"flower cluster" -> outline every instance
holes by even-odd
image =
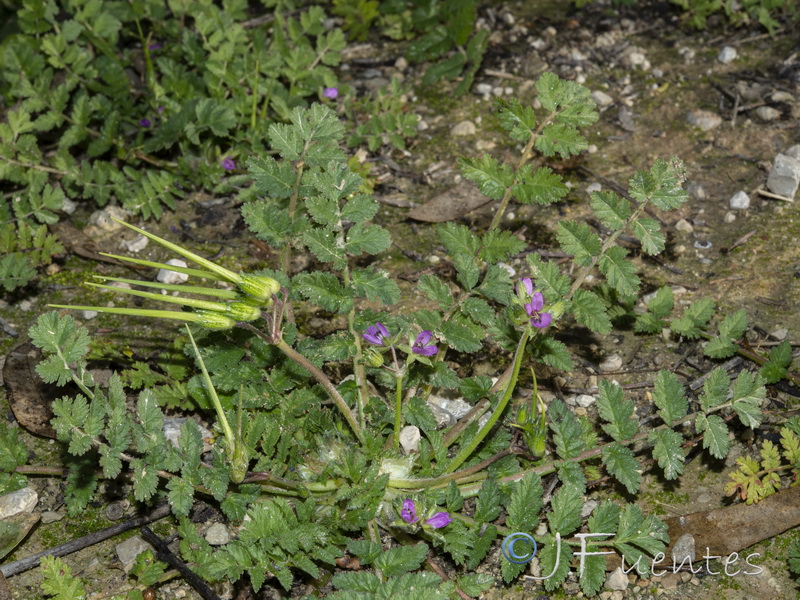
[[[401,517],[403,521],[409,524],[415,523],[419,521],[416,511],[416,507],[414,501],[410,499],[404,499],[401,512]],[[447,512],[438,512],[424,522],[424,523],[434,529],[439,529],[445,527],[453,520]]]
[[[541,292],[535,291],[531,278],[521,278],[517,285],[517,295],[523,300],[525,312],[530,318],[530,324],[535,327],[542,328],[547,327],[552,321],[552,315],[547,312],[542,312],[544,305],[544,299]]]
[[[413,353],[421,356],[430,357],[437,353],[438,347],[434,344],[430,344],[433,335],[430,330],[423,330],[417,337],[411,349]],[[390,335],[386,327],[381,322],[376,322],[376,324],[367,328],[365,332],[361,335],[365,340],[375,345],[381,346],[388,345],[384,342],[389,339]]]

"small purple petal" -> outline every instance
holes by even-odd
[[[552,321],[552,314],[545,312],[543,313],[538,313],[531,318],[530,322],[534,327],[543,328],[549,326]]]
[[[165,108],[164,106],[160,106],[157,108],[157,112],[160,114],[162,114],[164,112]]]
[[[432,356],[437,353],[438,347],[434,345],[420,346],[415,345],[412,349],[413,352],[419,355],[425,356],[427,357]]]
[[[532,296],[534,292],[533,282],[532,282],[531,278],[520,278],[518,286],[518,293],[519,291],[519,284],[522,284],[523,287],[527,296]]]
[[[159,42],[154,42],[156,43],[153,43],[148,46],[148,50],[153,51],[159,50],[163,48],[163,43]]]
[[[139,125],[144,128],[148,128],[152,125],[151,121],[147,118],[143,118],[139,121]]]
[[[389,337],[389,333],[387,329],[382,323],[376,321],[376,325],[377,329],[383,337]]]
[[[323,96],[324,98],[335,99],[338,97],[338,88],[332,87],[326,87],[323,91]]]
[[[221,162],[222,167],[227,171],[231,171],[235,169],[236,167],[234,160],[230,156],[226,156]]]
[[[417,337],[414,344],[416,346],[423,346],[427,345],[430,340],[432,336],[432,332],[429,330],[423,330]]]
[[[539,292],[535,292],[532,296],[531,300],[529,304],[531,307],[532,311],[537,312],[543,308],[544,304],[544,300],[543,295]]]
[[[447,525],[453,521],[452,517],[446,512],[438,512],[432,517],[426,520],[426,524],[430,526],[435,529],[443,528]]]
[[[405,522],[410,524],[418,521],[415,505],[414,501],[410,499],[403,500],[403,506],[401,512],[401,517]]]

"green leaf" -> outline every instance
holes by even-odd
[[[225,136],[229,130],[235,127],[237,123],[234,110],[228,106],[221,104],[216,100],[211,98],[202,98],[197,103],[195,107],[196,121],[197,126],[210,129],[214,135],[221,136]],[[198,139],[195,143],[199,143]]]
[[[526,163],[517,171],[516,182],[512,187],[512,194],[517,201],[524,204],[530,204],[549,205],[562,199],[568,194],[569,188],[564,184],[561,176],[555,173],[548,167],[539,167],[534,173],[532,165]]]
[[[67,315],[62,317],[55,310],[39,316],[36,324],[29,331],[32,343],[42,349],[46,354],[54,354],[38,364],[36,370],[45,382],[63,385],[72,379],[73,372],[69,365],[81,362],[88,350],[90,340],[87,329],[77,325],[73,317]]]
[[[601,379],[599,383],[599,395],[597,399],[598,414],[609,423],[602,426],[605,432],[618,442],[630,439],[637,433],[638,424],[634,412],[635,408],[633,402],[629,399],[624,399],[622,387]]]
[[[620,511],[619,507],[613,502],[609,500],[605,500],[598,506],[594,510],[588,521],[588,526],[591,533],[604,533],[613,534],[617,531],[617,527]]]
[[[602,460],[608,471],[612,475],[625,487],[630,494],[634,494],[638,491],[642,477],[640,471],[641,467],[630,449],[619,444],[614,443],[607,446],[603,449],[602,456]]]
[[[514,182],[514,176],[509,166],[505,164],[499,164],[495,158],[485,155],[478,159],[460,158],[460,165],[463,176],[467,179],[476,183],[481,193],[494,200],[498,200],[502,198],[507,188]]]
[[[155,494],[158,483],[158,476],[156,468],[146,464],[142,459],[135,459],[130,462],[130,467],[133,474],[132,478],[134,490],[134,497],[139,501],[147,501]]]
[[[529,253],[526,258],[536,285],[547,299],[556,298],[561,298],[567,295],[571,286],[571,281],[569,277],[561,273],[559,266],[555,262],[543,261],[537,253]]]
[[[457,224],[450,222],[438,227],[439,239],[451,256],[455,256],[459,254],[465,254],[473,256],[477,255],[479,251],[480,245],[478,238],[466,226]]]
[[[321,227],[307,230],[303,236],[303,241],[311,253],[315,255],[320,261],[333,263],[334,268],[341,269],[345,266],[345,250],[339,242],[337,233],[330,229]]]
[[[328,311],[344,313],[350,310],[352,306],[352,293],[344,288],[336,276],[330,273],[316,271],[309,273],[302,273],[296,276],[293,281],[294,288],[306,298]]]
[[[766,392],[760,375],[751,373],[747,371],[741,371],[733,385],[733,394],[732,405],[743,425],[754,429],[762,423],[761,404],[766,394]]]
[[[613,230],[617,230],[623,227],[625,223],[631,214],[631,210],[630,203],[625,199],[612,192],[597,191],[591,194],[591,205],[596,215],[605,226]]]
[[[525,242],[509,232],[500,230],[492,229],[483,236],[482,243],[481,258],[488,263],[494,263],[505,260],[523,251],[526,246]]]
[[[419,544],[395,547],[384,551],[373,561],[376,569],[380,570],[385,577],[390,577],[417,570],[428,555],[428,546],[423,543]]]
[[[438,361],[433,363],[434,369],[430,376],[430,384],[436,387],[446,389],[456,389],[459,385],[459,379],[455,371],[448,366],[443,362]]]
[[[536,83],[536,89],[539,94],[538,98],[544,109],[552,113],[558,112],[558,121],[577,127],[583,127],[593,123],[599,118],[595,110],[595,105],[590,96],[590,91],[585,87],[575,82],[561,79],[553,73],[545,72]]]
[[[507,508],[508,516],[506,520],[506,526],[512,531],[532,531],[535,527],[539,520],[539,513],[542,507],[542,496],[543,490],[540,476],[535,473],[529,472],[513,486]]]
[[[667,426],[672,427],[676,421],[686,416],[688,409],[688,400],[685,395],[685,390],[678,380],[675,374],[661,369],[657,374],[654,383],[653,399],[654,403],[658,409],[659,415]]]
[[[275,199],[286,199],[291,197],[296,177],[296,173],[291,163],[287,161],[277,161],[269,156],[255,156],[248,158],[246,164],[249,171],[254,180],[254,187],[259,193]]]
[[[588,142],[574,127],[557,122],[548,125],[543,129],[540,136],[536,139],[535,144],[536,149],[544,155],[548,157],[552,157],[558,154],[563,158],[567,158],[580,152],[588,148]]]
[[[457,275],[459,281],[466,291],[472,290],[477,283],[480,275],[480,271],[476,259],[476,257],[464,254],[458,254],[453,257],[453,263],[456,269]]]
[[[551,402],[548,412],[550,423],[550,427],[554,434],[554,440],[558,456],[563,459],[569,459],[574,458],[580,454],[585,448],[585,443],[581,437],[582,430],[580,424],[575,416],[566,406],[561,400]]]
[[[676,478],[683,472],[684,466],[685,455],[682,447],[683,439],[680,434],[670,429],[659,429],[651,431],[648,439],[649,443],[653,445],[653,456],[663,470],[666,479],[671,480]]]
[[[528,141],[532,132],[536,127],[536,118],[533,108],[529,106],[523,106],[517,98],[512,97],[507,100],[501,98],[497,98],[494,103],[495,114],[501,126],[508,131],[511,138],[517,141],[524,142]]]
[[[347,200],[341,212],[342,219],[350,221],[354,223],[362,223],[374,217],[378,209],[378,203],[370,196],[362,194],[356,194]]]
[[[601,245],[599,237],[593,233],[587,224],[573,221],[561,221],[558,223],[557,238],[562,249],[565,253],[573,255],[576,263],[584,266],[590,264],[593,257],[600,253]]]
[[[681,186],[685,177],[683,173],[685,169],[682,163],[676,159],[671,159],[669,162],[658,158],[649,172],[641,170],[636,172],[629,182],[629,194],[640,203],[649,201],[659,209],[667,211],[677,208],[688,200],[688,194]]]
[[[768,362],[760,368],[759,373],[768,385],[776,383],[788,375],[788,368],[793,360],[791,345],[788,340],[784,340],[782,343],[770,350],[768,357]]]
[[[504,268],[496,264],[490,264],[487,268],[482,282],[476,290],[481,295],[490,300],[506,305],[510,302],[512,287],[508,271]]]
[[[656,255],[662,252],[665,248],[665,237],[661,231],[659,222],[653,219],[643,218],[639,218],[632,223],[631,229],[634,235],[640,242],[645,253],[651,255]]]
[[[41,561],[42,580],[41,585],[42,592],[52,597],[51,600],[73,600],[87,597],[87,592],[82,582],[77,578],[72,575],[71,569],[61,558],[49,556],[44,556]]]
[[[314,195],[305,199],[305,205],[308,211],[309,216],[317,223],[327,228],[333,229],[340,221],[339,206],[338,199],[333,199],[323,195]]]
[[[172,512],[177,516],[188,516],[193,503],[194,488],[191,484],[182,478],[178,477],[173,477],[168,482],[166,487],[169,491],[168,496],[169,502],[172,508]]]
[[[381,269],[376,269],[372,267],[364,269],[354,269],[351,274],[351,282],[356,295],[361,297],[365,297],[372,300],[380,300],[383,304],[388,306],[396,304],[400,298],[400,291],[394,279],[389,276],[388,272]]]
[[[734,313],[727,315],[723,321],[719,326],[719,336],[709,341],[704,349],[704,353],[711,358],[726,358],[731,356],[737,352],[738,348],[735,342],[743,335],[747,327],[747,316],[745,311],[740,309]]]
[[[594,292],[582,289],[578,289],[574,295],[572,303],[572,308],[576,321],[592,330],[593,332],[603,335],[610,333],[612,325],[604,303]]]
[[[483,523],[489,523],[495,520],[500,514],[500,500],[501,502],[500,490],[496,482],[493,478],[489,478],[484,481],[478,494],[474,518],[477,521]]]
[[[709,373],[704,382],[703,391],[699,399],[702,411],[706,412],[726,401],[728,395],[730,380],[728,375],[722,367],[717,367]]]
[[[462,312],[477,323],[487,326],[492,324],[495,320],[496,316],[494,309],[483,299],[475,297],[470,297],[465,300],[461,306]]]
[[[553,496],[551,504],[552,509],[547,516],[551,532],[554,534],[558,532],[564,537],[574,532],[581,525],[581,511],[583,507],[583,492],[575,486],[571,485],[563,485]]]
[[[544,580],[544,586],[547,591],[552,591],[559,588],[570,572],[570,567],[573,557],[572,550],[568,544],[562,540],[557,545],[554,541],[545,545],[540,554],[540,564],[542,576],[548,578]]]
[[[689,339],[696,339],[700,337],[702,333],[702,328],[706,326],[715,309],[714,301],[705,297],[693,303],[686,308],[681,318],[672,321],[670,327],[672,331]]]
[[[663,286],[657,290],[656,295],[648,302],[648,309],[652,314],[658,318],[662,318],[668,316],[674,307],[674,294],[672,290],[669,286]]]
[[[634,296],[638,291],[640,281],[636,273],[636,268],[634,264],[626,258],[627,252],[624,248],[617,246],[613,246],[606,251],[600,258],[598,264],[599,269],[606,277],[609,283],[617,292],[623,296]]]
[[[442,280],[435,276],[426,274],[420,276],[417,285],[417,290],[424,294],[429,299],[437,302],[439,309],[446,310],[452,306],[452,293],[450,289]]]
[[[487,591],[492,588],[495,582],[494,577],[488,573],[472,573],[458,578],[456,582],[459,589],[464,592],[467,596],[474,597],[479,597],[482,593]]]
[[[449,321],[445,321],[441,323],[440,330],[446,341],[452,348],[459,352],[477,352],[482,346],[480,336],[482,332],[479,328],[469,326],[464,319],[459,319],[455,318]]]
[[[387,230],[377,225],[373,225],[355,224],[348,232],[345,247],[349,255],[358,255],[364,253],[375,255],[387,249],[391,244],[391,236]]]
[[[583,574],[580,578],[581,591],[588,596],[593,596],[604,587],[606,579],[606,564],[604,556],[592,555],[585,557]]]
[[[696,421],[696,425],[698,433],[704,433],[703,440],[703,447],[709,450],[712,455],[720,460],[727,456],[730,444],[728,437],[728,427],[720,416],[714,414],[707,416],[700,414]]]

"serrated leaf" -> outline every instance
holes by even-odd
[[[489,478],[484,481],[478,494],[474,518],[477,521],[483,523],[489,523],[495,520],[499,516],[500,510],[500,499],[501,501],[500,490],[496,482],[493,478]]]
[[[461,254],[465,254],[475,256],[478,254],[480,245],[479,240],[466,226],[453,223],[447,223],[438,227],[439,239],[451,256]]]
[[[539,520],[539,513],[542,507],[542,496],[543,490],[540,475],[531,472],[527,474],[513,486],[507,508],[508,516],[506,520],[506,526],[512,531],[533,531]]]
[[[498,200],[502,198],[507,187],[511,186],[514,180],[513,173],[508,165],[498,163],[497,159],[487,155],[474,159],[461,157],[460,162],[461,172],[465,178],[476,183],[481,193],[494,200]]]
[[[614,443],[607,446],[603,449],[602,456],[602,461],[609,473],[617,479],[627,490],[630,494],[634,494],[638,491],[642,477],[640,471],[641,467],[630,449],[619,444]]]
[[[401,546],[387,549],[374,560],[375,568],[380,570],[384,576],[389,577],[398,575],[418,569],[424,560],[428,552],[428,546],[423,543],[413,545]]]
[[[649,443],[653,445],[653,456],[663,470],[666,479],[671,480],[676,478],[683,472],[684,466],[685,454],[681,446],[683,442],[682,436],[678,433],[670,429],[659,429],[651,432],[648,439]]]
[[[591,194],[591,205],[596,215],[605,226],[613,230],[617,230],[623,227],[625,223],[631,214],[631,210],[630,203],[613,192],[598,191]]]
[[[512,97],[507,100],[500,98],[496,99],[494,106],[498,120],[501,126],[508,131],[511,138],[518,141],[527,142],[536,126],[536,118],[533,108],[529,106],[522,106],[518,99]]]
[[[157,469],[147,464],[142,459],[133,459],[130,464],[132,472],[132,478],[134,490],[134,496],[136,500],[144,502],[148,500],[155,494],[158,483],[158,478]]]
[[[507,231],[492,229],[485,234],[482,239],[482,243],[481,258],[488,263],[494,263],[505,260],[523,251],[526,246],[525,242],[519,239],[518,237]]]
[[[767,384],[771,384],[776,383],[788,375],[788,368],[792,361],[792,351],[790,341],[784,340],[781,344],[770,350],[768,357],[768,362],[760,368],[759,373]]]
[[[581,437],[582,428],[574,415],[561,400],[551,402],[548,412],[550,421],[550,427],[554,434],[554,441],[556,445],[556,451],[560,458],[565,459],[575,458],[585,449],[585,443]]]
[[[480,271],[475,256],[463,254],[458,254],[453,257],[453,263],[456,269],[458,280],[466,291],[472,290],[477,283],[480,275]]]
[[[374,255],[386,250],[391,244],[391,236],[387,230],[377,225],[372,225],[356,224],[348,231],[345,246],[346,251],[352,255],[358,255],[363,253]]]
[[[539,555],[542,577],[546,577],[544,584],[545,590],[550,591],[559,588],[570,572],[570,567],[573,557],[573,552],[568,544],[562,540],[558,543],[554,542],[545,545]]]
[[[538,98],[544,109],[551,112],[558,112],[558,120],[577,127],[587,126],[595,122],[598,116],[595,110],[595,103],[591,100],[590,91],[585,87],[575,82],[561,79],[553,73],[545,72],[536,83],[536,89],[539,94]]]
[[[700,415],[696,421],[697,431],[703,433],[703,447],[709,450],[712,455],[721,460],[727,456],[730,444],[728,437],[728,427],[719,415]]]
[[[629,192],[632,197],[639,202],[649,201],[659,209],[667,211],[677,208],[688,200],[688,193],[682,189],[681,184],[684,178],[682,163],[676,159],[669,160],[657,159],[649,171],[637,171],[629,182]]]
[[[730,379],[725,370],[721,367],[717,367],[709,373],[704,382],[703,391],[699,399],[702,411],[706,412],[715,407],[723,403],[727,398],[729,390]]]
[[[341,212],[342,219],[350,221],[354,223],[363,223],[374,217],[377,212],[379,205],[372,197],[364,194],[356,194],[348,199],[344,205]]]
[[[732,405],[743,425],[754,429],[762,423],[761,404],[766,393],[760,375],[751,373],[747,371],[741,371],[733,386],[733,394]]]
[[[172,477],[167,484],[169,502],[172,508],[172,512],[177,516],[188,516],[193,503],[194,487],[182,478],[178,477]]]
[[[630,439],[637,433],[638,425],[634,412],[635,408],[633,402],[629,399],[624,399],[622,388],[605,380],[600,380],[599,385],[599,395],[597,399],[597,405],[600,417],[608,422],[601,427],[616,441],[622,441]]]
[[[688,411],[688,400],[685,395],[685,390],[678,380],[676,375],[668,371],[660,370],[656,376],[654,383],[653,399],[655,404],[658,408],[659,415],[666,424],[671,427],[679,419],[685,417]]]
[[[568,254],[573,255],[576,263],[582,265],[587,265],[591,263],[592,258],[600,253],[601,245],[599,237],[593,233],[587,224],[573,221],[559,221],[558,228],[556,236],[563,251]]]
[[[561,273],[559,266],[555,262],[543,261],[539,255],[535,253],[529,253],[526,258],[536,285],[546,298],[562,298],[568,294],[571,284],[569,277]]]
[[[674,294],[672,290],[669,286],[663,286],[657,290],[656,294],[651,299],[648,303],[648,309],[656,318],[662,318],[668,316],[674,307]]]
[[[568,194],[569,188],[564,184],[561,176],[555,173],[548,167],[539,167],[534,173],[532,165],[526,163],[517,171],[516,182],[512,187],[512,194],[517,201],[524,204],[530,204],[549,205],[562,199]]]
[[[587,327],[597,334],[604,335],[610,333],[612,325],[604,303],[594,292],[582,289],[578,289],[573,296],[572,305],[573,313],[577,322]]]
[[[640,281],[636,273],[636,268],[634,264],[627,259],[627,252],[624,248],[617,246],[613,246],[606,251],[600,258],[598,264],[599,269],[606,277],[610,285],[622,296],[634,296],[638,291]]]
[[[604,556],[591,555],[584,558],[584,569],[580,579],[581,590],[588,596],[593,596],[604,586],[606,579],[606,562]]]
[[[394,279],[390,277],[386,271],[370,267],[366,269],[354,269],[351,274],[351,283],[357,296],[365,297],[372,300],[379,300],[385,305],[389,306],[397,303],[400,298],[400,291]]]
[[[543,129],[540,136],[536,138],[535,145],[536,149],[545,156],[552,157],[558,154],[563,158],[567,158],[580,152],[588,148],[588,142],[573,126],[557,122],[548,125]]]
[[[494,309],[483,299],[475,297],[470,297],[465,300],[461,306],[461,311],[477,323],[485,326],[489,326],[494,322],[496,315]]]
[[[715,308],[713,300],[706,298],[702,298],[686,308],[683,314],[679,319],[675,319],[671,322],[670,327],[674,332],[690,339],[696,339],[700,337],[702,333],[702,328],[705,327],[713,313]]]
[[[342,269],[345,263],[345,249],[341,246],[336,232],[328,228],[320,227],[310,229],[305,232],[303,236],[303,242],[311,253],[318,259],[323,262],[332,262],[335,268]]]
[[[617,531],[617,527],[620,511],[619,506],[610,500],[606,500],[596,507],[588,521],[588,526],[591,533],[606,533],[613,534]]]
[[[664,235],[661,231],[659,222],[653,219],[643,218],[639,218],[632,223],[631,228],[633,234],[640,242],[645,253],[651,255],[656,255],[662,252],[665,248],[666,239]]]
[[[351,293],[344,288],[336,276],[330,273],[316,271],[309,273],[302,273],[296,276],[293,281],[294,287],[306,298],[328,311],[343,313],[349,311],[352,306],[352,300]]]
[[[450,320],[441,323],[440,330],[446,341],[452,348],[459,352],[477,352],[482,346],[481,339],[474,330],[462,321]]]
[[[564,485],[554,494],[551,503],[552,510],[547,515],[550,530],[554,535],[557,531],[563,537],[568,535],[575,531],[581,524],[581,511],[583,507],[583,494],[581,490],[575,486],[569,485]]]
[[[420,276],[417,285],[417,290],[422,293],[431,300],[436,301],[440,310],[448,310],[452,305],[452,294],[450,289],[442,280],[435,276],[426,274]]]

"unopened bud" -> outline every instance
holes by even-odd
[[[205,328],[213,330],[225,330],[233,328],[236,324],[236,320],[217,312],[205,310],[196,310],[195,313],[202,318],[196,321],[198,324]]]
[[[280,291],[280,286],[279,282],[272,278],[242,273],[236,284],[240,290],[258,300],[265,306],[269,306],[272,301],[272,296],[276,294]]]
[[[366,363],[373,367],[380,367],[383,365],[384,359],[382,354],[373,348],[368,348],[364,354],[364,359]]]
[[[560,300],[547,307],[544,309],[547,313],[548,311],[552,316],[553,321],[559,319],[564,313],[566,309],[566,303],[562,300]]]
[[[262,314],[260,309],[245,302],[232,302],[227,305],[225,314],[237,321],[252,321],[260,318]]]

